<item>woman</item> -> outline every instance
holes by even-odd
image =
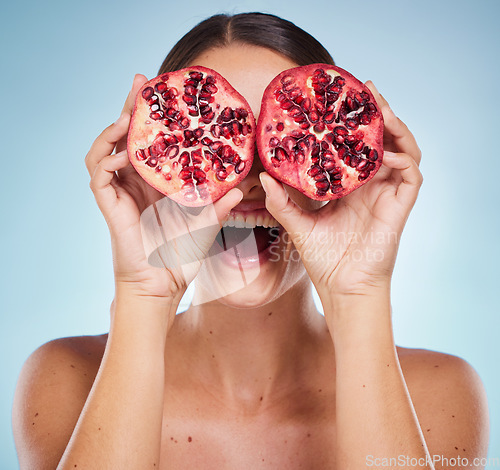
[[[322,206],[266,175],[257,156],[248,177],[213,205],[220,225],[237,216],[246,218],[259,212],[286,229],[286,236],[279,237],[279,256],[272,260],[246,259],[246,267],[256,278],[241,288],[230,256],[208,260],[198,275],[193,303],[182,315],[174,314],[191,278],[174,267],[160,269],[147,264],[141,233],[141,213],[162,197],[143,182],[128,163],[125,142],[135,97],[146,77],[137,74],[120,118],[97,138],[85,159],[96,200],[109,226],[113,247],[116,288],[109,335],[59,339],[42,346],[29,358],[21,374],[14,407],[14,429],[21,468],[204,469],[269,469],[449,468],[451,459],[486,456],[488,435],[487,405],[483,388],[474,370],[464,360],[440,353],[395,347],[391,324],[390,283],[400,235],[423,180],[418,169],[420,151],[409,129],[398,119],[371,82],[367,82],[385,115],[384,165],[374,179],[345,198]],[[296,65],[334,61],[317,41],[291,23],[270,15],[243,14],[232,16],[217,15],[201,23],[177,43],[159,72],[198,64],[218,71],[246,98],[257,118],[264,88],[279,73]],[[324,317],[315,309],[310,284],[315,286],[324,308]],[[201,260],[218,232],[219,225],[203,243]],[[191,229],[206,213],[186,217]],[[357,234],[349,243],[337,234]],[[193,236],[189,249],[202,246]],[[177,209],[172,204],[165,209],[171,217]]]

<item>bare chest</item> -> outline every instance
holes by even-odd
[[[194,406],[191,412],[189,407],[166,407],[163,423],[161,464],[160,468],[164,470],[249,470],[270,469],[335,470],[335,457],[333,453],[335,438],[334,407],[324,403],[315,403],[314,406],[303,404],[293,404],[269,412],[250,414],[224,409],[217,405],[210,409]],[[304,411],[304,414],[296,414],[297,409]]]

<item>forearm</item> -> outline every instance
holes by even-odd
[[[373,295],[335,298],[328,302],[325,313],[335,347],[336,360],[337,460],[339,468],[358,470],[365,467],[378,468],[373,463],[376,458],[396,458],[400,456],[422,464],[411,468],[432,468],[428,465],[428,451],[406,385],[400,366],[393,338],[389,288]]]
[[[162,415],[164,395],[164,352],[169,319],[174,317],[177,303],[166,304],[155,299],[142,299],[125,294],[118,294],[113,307],[111,328],[106,349],[99,371],[58,469],[90,468],[113,469],[120,468],[135,469],[158,468],[160,451]]]

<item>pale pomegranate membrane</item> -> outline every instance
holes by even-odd
[[[297,189],[312,199],[324,201],[343,197],[370,180],[381,166],[383,151],[383,117],[370,90],[362,83],[343,69],[325,64],[313,64],[284,71],[271,82],[264,93],[258,125],[257,142],[260,157],[268,173],[277,179]]]

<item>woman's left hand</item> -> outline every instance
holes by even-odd
[[[261,173],[261,181],[266,191],[266,206],[269,211],[287,231],[322,301],[333,295],[366,294],[378,288],[388,288],[396,257],[399,239],[408,216],[415,202],[423,179],[418,167],[422,155],[413,135],[406,126],[393,112],[371,82],[367,82],[382,111],[385,124],[383,165],[372,180],[343,198],[332,201],[315,211],[309,211],[296,204],[289,196],[283,185],[266,173]]]

